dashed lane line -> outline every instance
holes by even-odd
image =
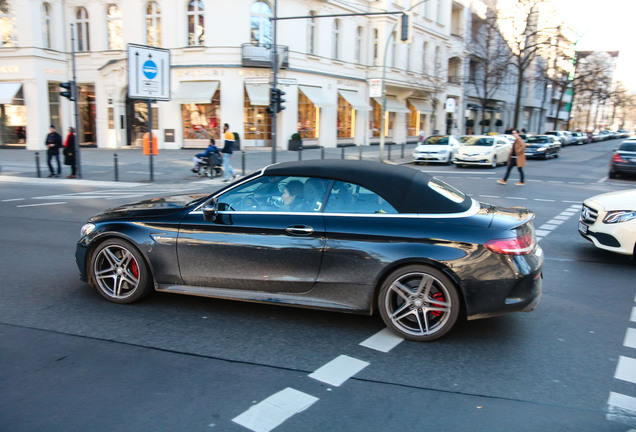
[[[387,328],[384,329],[363,341],[359,345],[364,347],[386,353],[390,351],[399,344],[405,340],[394,333]]]
[[[310,373],[309,377],[328,384],[338,387],[340,386],[350,378],[368,366],[370,363],[344,355],[341,355],[324,365],[311,374]]]
[[[57,205],[66,204],[66,202],[48,202],[50,203],[46,203],[30,204],[21,205],[15,206],[19,208],[29,207],[48,206],[53,205]]]

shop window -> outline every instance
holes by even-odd
[[[372,106],[372,111],[370,121],[370,128],[372,137],[380,137],[382,123],[381,119],[382,109],[381,105],[373,98],[371,102]]]
[[[205,41],[204,26],[204,6],[202,0],[190,0],[188,7],[187,15],[188,25],[188,46],[195,46],[204,45]]]
[[[417,136],[419,133],[419,123],[420,117],[419,112],[413,105],[409,103],[408,106],[409,110],[407,122],[407,136]]]
[[[96,143],[96,114],[95,91],[95,85],[86,85],[78,84],[78,105],[80,117],[79,134],[81,144],[90,145]]]
[[[298,133],[300,133],[302,138],[306,138],[310,139],[314,138],[318,138],[319,114],[319,110],[307,96],[303,92],[299,90],[298,97]]]
[[[60,113],[60,102],[59,100],[60,96],[58,92],[59,83],[54,83],[48,82],[48,91],[49,113],[49,124],[55,125],[59,129],[61,124]]]
[[[211,137],[219,141],[220,119],[220,90],[217,89],[212,99],[211,103],[182,104],[183,129],[183,135],[184,139],[195,140],[203,140],[208,141]]]
[[[146,22],[147,44],[150,46],[160,47],[162,42],[161,21],[161,11],[160,7],[156,1],[152,1],[147,4],[146,18]]]
[[[245,121],[244,126],[244,140],[254,140],[256,141],[255,145],[260,145],[259,140],[271,140],[271,124],[270,117],[266,112],[266,106],[258,105],[252,105],[246,90],[244,90],[244,117]]]
[[[355,134],[355,110],[350,103],[345,100],[340,94],[338,97],[338,115],[337,138],[353,138]]]

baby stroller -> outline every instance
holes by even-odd
[[[200,157],[199,168],[197,174],[200,177],[204,176],[211,177],[220,177],[223,173],[223,161],[222,156],[218,150],[215,150],[207,156]]]

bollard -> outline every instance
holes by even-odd
[[[242,175],[245,176],[246,174],[246,159],[245,152],[243,149],[241,152],[241,153]]]
[[[117,182],[119,181],[118,168],[118,156],[115,152],[114,154],[114,176],[115,182]]]
[[[402,143],[401,152],[401,159],[404,159],[405,149],[405,143]]]
[[[325,151],[324,147],[321,147],[321,159],[324,159],[325,157]]]
[[[302,159],[302,154],[303,148],[301,144],[298,148],[298,160],[301,161]]]
[[[341,159],[345,159],[345,147],[343,147],[345,146],[341,147]]]
[[[393,146],[388,145],[387,148],[387,160],[391,161],[391,147]]]
[[[35,160],[37,176],[39,179],[41,176],[40,165],[39,156],[39,152],[35,152]]]
[[[363,149],[361,144],[359,147],[359,160],[362,160],[363,158]]]

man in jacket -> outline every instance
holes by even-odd
[[[526,144],[520,137],[517,129],[512,129],[512,134],[515,138],[512,148],[511,154],[509,156],[507,164],[507,169],[503,179],[497,180],[498,183],[502,184],[506,184],[511,171],[514,166],[516,166],[519,172],[520,177],[520,181],[514,184],[524,187],[525,183],[523,168],[526,164],[525,150]]]
[[[59,150],[62,146],[62,141],[61,136],[56,130],[55,125],[50,125],[50,131],[46,138],[45,143],[47,150],[47,163],[51,174],[47,177],[55,177],[61,175],[61,167],[59,155]],[[51,162],[54,157],[57,164],[57,175],[56,175]]]
[[[233,178],[239,177],[238,175],[234,170],[231,164],[231,156],[233,152],[233,147],[235,139],[234,134],[229,131],[229,127],[228,123],[225,123],[223,128],[224,132],[224,146],[221,152],[223,154],[224,182],[229,182]]]

